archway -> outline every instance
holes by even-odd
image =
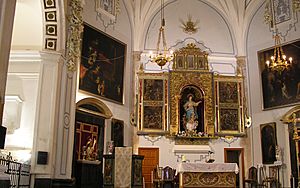
[[[72,177],[75,177],[77,187],[101,187],[103,183],[102,178],[102,170],[104,147],[105,119],[108,119],[112,117],[112,114],[109,108],[101,101],[95,98],[86,98],[77,102],[76,107],[74,144],[73,155],[73,162]]]

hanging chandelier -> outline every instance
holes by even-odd
[[[269,68],[273,71],[277,71],[280,73],[287,69],[291,64],[293,59],[292,58],[292,57],[287,58],[283,51],[281,44],[281,39],[277,32],[276,33],[275,37],[274,35],[275,42],[274,51],[274,55],[270,57],[270,60],[267,60],[266,63]]]
[[[164,11],[164,0],[161,0],[161,26],[159,30],[158,40],[157,43],[156,53],[150,52],[150,61],[157,64],[158,65],[162,68],[164,65],[172,61],[173,59],[173,53],[171,50],[169,53],[167,46],[164,30],[165,26]],[[162,40],[162,49],[160,49],[160,48],[161,38]]]

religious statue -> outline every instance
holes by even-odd
[[[84,150],[83,148],[83,155],[84,159],[89,160],[96,160],[97,154],[96,148],[96,144],[97,142],[95,138],[93,139],[90,137],[89,137],[87,142],[86,145],[87,146],[83,146]]]
[[[197,106],[203,101],[199,101],[197,102],[193,101],[194,94],[189,94],[187,95],[188,101],[183,105],[185,112],[184,119],[183,121],[185,125],[187,131],[192,131],[196,130],[196,129],[198,125],[198,119]]]
[[[282,160],[281,155],[281,148],[277,145],[275,148],[275,153],[276,161],[281,161]]]

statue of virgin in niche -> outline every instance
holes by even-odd
[[[199,134],[203,134],[204,132],[204,104],[205,102],[204,97],[204,93],[202,89],[194,85],[187,85],[181,89],[180,96],[179,117],[180,121],[179,134],[182,134],[188,136],[193,136]]]
[[[197,102],[193,101],[193,94],[188,94],[187,96],[188,100],[187,101],[184,105],[185,112],[185,116],[184,116],[186,124],[186,128],[188,131],[192,131],[196,129],[198,125],[198,119],[197,106],[203,101],[199,101]]]

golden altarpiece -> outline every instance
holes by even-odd
[[[164,135],[170,139],[175,140],[175,146],[194,145],[208,145],[210,139],[216,139],[220,136],[225,137],[244,136],[244,109],[243,84],[243,76],[221,76],[209,70],[208,53],[204,52],[194,44],[191,43],[186,46],[175,51],[173,60],[172,69],[166,72],[154,73],[141,70],[138,73],[137,121],[138,131],[138,135]],[[180,172],[181,187],[188,187],[196,185],[199,187],[205,187],[213,184],[219,187],[236,187],[235,182],[236,164],[214,164],[213,166],[223,165],[224,168],[230,168],[230,172],[216,171],[210,173],[200,172],[189,172],[187,166],[200,164],[180,163],[182,171]],[[207,175],[212,180],[217,180],[226,179],[226,181],[210,182],[205,182],[203,178],[208,178]],[[193,180],[190,182],[186,180]]]
[[[197,47],[193,42],[186,46],[175,51],[174,56],[172,70],[167,72],[155,73],[149,73],[143,70],[138,71],[138,79],[137,120],[138,134],[142,135],[146,134],[151,135],[165,135],[176,140],[189,139],[193,139],[193,144],[197,144],[196,137],[206,141],[210,138],[217,138],[217,136],[244,136],[244,112],[243,81],[243,76],[221,76],[209,70],[208,57],[208,53]],[[198,144],[204,144],[201,140]]]

